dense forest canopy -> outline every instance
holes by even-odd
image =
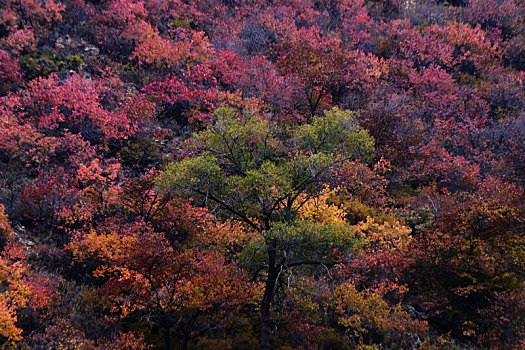
[[[85,350],[200,349],[369,349],[525,349],[525,1],[513,0],[0,0],[0,349]]]

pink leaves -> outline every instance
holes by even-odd
[[[22,85],[22,74],[21,74],[17,59],[13,57],[7,52],[3,50],[0,50],[0,95],[4,95],[12,89],[14,85]]]
[[[184,103],[188,104],[190,108],[198,111],[197,115],[203,115],[206,120],[207,115],[211,114],[218,103],[218,98],[217,81],[213,76],[209,67],[197,65],[192,70],[184,72],[181,79],[173,75],[165,77],[164,81],[154,82],[146,87],[146,91],[156,97],[162,102],[173,104],[178,103]]]
[[[92,81],[75,74],[63,82],[59,82],[56,74],[46,78],[39,78],[29,83],[28,90],[16,97],[16,104],[13,108],[20,112],[20,119],[27,122],[37,129],[44,132],[60,128],[77,132],[82,131],[83,126],[87,123],[99,129],[106,139],[113,138],[122,138],[132,133],[135,127],[122,111],[109,111],[101,105],[101,101],[107,91],[106,87],[99,81]]]
[[[7,29],[8,33],[7,39],[1,45],[17,53],[27,48],[32,49],[35,42],[35,32],[39,33],[45,31],[49,27],[51,23],[62,19],[61,12],[65,9],[65,5],[57,0],[46,0],[42,1],[34,0],[6,0],[0,10],[0,23]]]
[[[399,44],[401,51],[408,60],[412,57],[416,64],[425,66],[432,65],[439,65],[446,69],[460,69],[460,66],[467,61],[472,61],[477,69],[486,69],[492,64],[497,62],[499,55],[499,49],[489,41],[484,31],[478,26],[474,29],[465,24],[457,22],[453,22],[447,26],[432,25],[419,30],[409,26],[407,22],[399,22],[400,26],[392,27],[391,34],[400,39]]]

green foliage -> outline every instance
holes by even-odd
[[[187,158],[178,163],[173,163],[168,166],[161,181],[161,186],[165,188],[174,188],[182,190],[182,195],[186,194],[191,196],[194,193],[204,195],[211,192],[215,193],[221,191],[225,183],[225,179],[216,157],[210,156],[200,156],[193,158]]]
[[[241,264],[249,269],[263,265],[266,258],[265,253],[270,247],[277,251],[277,259],[288,261],[288,265],[300,264],[306,261],[314,263],[333,264],[338,258],[341,252],[356,252],[359,248],[360,244],[354,230],[347,223],[333,224],[322,224],[304,220],[297,220],[290,223],[277,222],[272,225],[271,229],[262,233],[263,237],[257,236],[253,237],[243,250],[240,257]]]
[[[341,254],[354,250],[358,245],[353,230],[344,222],[334,223],[316,222],[313,215],[300,217],[300,210],[307,202],[322,195],[330,176],[345,160],[371,156],[373,152],[373,139],[356,123],[354,114],[336,109],[326,112],[324,117],[313,118],[312,122],[288,131],[279,129],[278,125],[259,118],[252,113],[239,114],[233,109],[222,108],[216,111],[216,123],[194,135],[190,143],[197,154],[169,166],[159,179],[159,188],[180,195],[189,196],[212,208],[216,209],[226,217],[232,217],[246,224],[251,230],[252,236],[241,253],[241,261],[257,280],[261,271],[266,271],[264,296],[261,303],[261,343],[263,348],[269,348],[269,337],[270,309],[277,282],[283,287],[285,275],[294,269],[305,273],[325,264],[334,264]]]
[[[264,160],[277,158],[283,155],[278,152],[279,141],[275,138],[275,130],[270,130],[271,126],[269,122],[260,119],[252,113],[248,112],[241,116],[237,116],[237,110],[225,108],[220,108],[215,113],[216,119],[216,123],[210,126],[205,130],[195,135],[194,138],[198,145],[207,153],[226,159],[230,164],[231,169],[227,169],[234,174],[243,175],[247,170],[259,168]]]
[[[77,69],[84,65],[84,61],[82,60],[80,56],[76,55],[68,55],[67,57],[66,55],[64,62],[67,68],[72,69]]]
[[[289,251],[296,247],[301,247],[299,254],[308,259],[321,260],[328,258],[326,252],[332,252],[336,249],[343,251],[348,251],[357,248],[357,239],[353,230],[350,226],[344,223],[338,224],[319,224],[303,220],[299,220],[291,224],[283,223],[275,223],[269,231],[265,234],[265,238],[269,241],[278,241],[279,249],[283,251]]]
[[[67,70],[78,70],[84,63],[80,56],[76,55],[69,55],[64,58],[60,57],[54,51],[48,51],[42,54],[37,51],[33,51],[20,57],[20,67],[24,70],[26,79],[30,80],[39,77],[44,77],[49,75],[62,69]]]
[[[313,118],[311,123],[303,125],[297,129],[296,134],[301,148],[313,153],[339,154],[356,159],[370,160],[374,153],[374,140],[367,131],[359,127],[357,120],[358,114],[354,112],[341,110],[336,107],[329,111],[324,111],[325,116],[321,117],[317,116]]]
[[[29,80],[39,77],[47,76],[52,73],[57,71],[59,66],[59,59],[55,52],[47,52],[43,54],[39,54],[36,50],[21,57],[20,62],[21,67],[25,73],[25,77]]]
[[[158,184],[166,190],[217,202],[227,212],[249,222],[252,227],[258,227],[249,217],[253,217],[268,230],[272,221],[286,222],[293,221],[297,213],[297,208],[292,205],[303,192],[314,197],[321,189],[320,184],[327,179],[328,171],[338,166],[341,161],[349,157],[355,158],[359,156],[368,157],[373,153],[373,140],[356,122],[353,114],[335,109],[326,113],[324,118],[314,118],[311,124],[306,124],[288,133],[278,129],[278,125],[260,119],[252,113],[239,114],[233,109],[221,108],[215,112],[217,122],[193,136],[192,146],[200,155],[169,165]]]
[[[173,19],[171,23],[174,28],[179,28],[190,29],[191,25],[191,21],[187,19],[177,18],[175,19]]]

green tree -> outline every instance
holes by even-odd
[[[310,219],[299,219],[298,211],[307,201],[320,195],[327,184],[336,185],[336,178],[331,176],[345,161],[357,159],[371,160],[374,150],[374,139],[357,124],[357,113],[335,109],[325,111],[324,116],[313,118],[310,123],[286,130],[251,113],[240,114],[232,109],[221,108],[215,112],[216,122],[205,130],[194,134],[190,141],[195,155],[169,165],[159,181],[160,188],[189,196],[223,214],[241,221],[251,228],[253,237],[243,250],[241,257],[252,270],[255,278],[263,278],[264,290],[261,302],[261,349],[270,349],[272,301],[280,281],[289,270],[334,263],[340,254],[355,248],[356,240],[354,233],[345,223],[329,224],[316,223]]]

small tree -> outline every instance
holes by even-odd
[[[168,166],[159,182],[161,188],[190,196],[194,199],[242,222],[252,229],[253,237],[243,249],[241,256],[254,273],[254,280],[263,276],[264,291],[261,303],[261,349],[270,349],[271,319],[270,315],[273,298],[281,280],[287,272],[309,265],[322,265],[334,263],[340,254],[355,247],[356,238],[346,223],[319,224],[309,217],[300,217],[299,210],[308,201],[321,195],[326,184],[336,181],[329,175],[348,159],[370,159],[374,149],[372,137],[358,125],[355,113],[334,108],[325,112],[323,117],[313,117],[311,122],[290,130],[279,130],[279,126],[249,113],[238,115],[235,110],[222,108],[216,111],[216,122],[205,130],[195,134],[190,141],[195,150],[194,155]]]

